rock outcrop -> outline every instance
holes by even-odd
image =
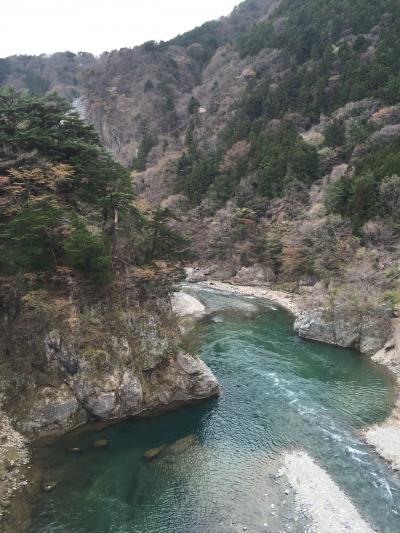
[[[199,300],[192,296],[184,292],[178,292],[173,295],[172,302],[172,306],[173,310],[178,317],[200,317],[204,316],[205,312],[205,307]]]
[[[196,356],[183,352],[179,328],[180,320],[203,316],[205,308],[196,298],[183,293],[174,294],[172,306],[168,290],[152,289],[153,298],[139,303],[140,293],[128,303],[118,298],[112,302],[104,300],[90,304],[76,299],[58,300],[49,298],[44,315],[19,313],[11,318],[12,303],[2,318],[8,322],[7,334],[0,341],[1,354],[9,354],[7,361],[11,372],[18,376],[19,386],[15,390],[10,387],[4,392],[3,408],[17,429],[30,438],[64,433],[82,425],[90,420],[111,421],[141,415],[216,396],[220,393],[218,383],[210,368]],[[61,313],[56,317],[56,307]]]
[[[141,373],[137,370],[115,367],[100,371],[91,365],[83,365],[75,375],[65,374],[66,383],[56,387],[45,387],[31,393],[29,404],[20,414],[16,424],[20,431],[30,436],[61,434],[92,420],[109,421],[144,415],[150,411],[157,411],[216,396],[219,394],[219,384],[208,366],[196,356],[180,352],[176,356],[170,358],[147,374]]]
[[[353,348],[365,354],[372,355],[382,348],[390,334],[387,317],[379,314],[363,317],[352,315],[345,313],[337,313],[333,315],[326,310],[327,309],[318,309],[304,310],[296,320],[294,326],[294,330],[301,338],[314,340],[347,348]]]
[[[233,280],[234,282],[246,285],[250,285],[268,284],[275,281],[275,275],[271,269],[267,268],[260,264],[255,264],[249,267],[242,267],[237,274]]]

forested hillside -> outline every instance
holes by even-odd
[[[399,302],[400,108],[400,12],[398,0],[281,0],[246,0],[230,16],[206,24],[168,42],[151,41],[135,48],[108,52],[96,59],[86,54],[64,54],[38,58],[15,57],[1,60],[1,83],[26,88],[36,94],[35,106],[42,102],[40,94],[55,90],[67,96],[84,119],[94,126],[108,152],[93,156],[92,135],[81,123],[73,135],[89,144],[89,155],[65,145],[64,131],[57,141],[68,150],[68,158],[59,159],[53,141],[39,140],[46,147],[47,175],[61,174],[53,191],[42,185],[34,208],[26,202],[29,194],[12,192],[31,179],[9,168],[3,195],[7,203],[23,197],[22,214],[13,207],[6,219],[7,252],[2,254],[11,269],[53,268],[62,265],[100,282],[109,281],[127,258],[140,266],[176,249],[180,258],[188,245],[175,232],[178,228],[191,242],[199,264],[212,276],[228,279],[239,274],[242,281],[256,271],[263,280],[306,294],[309,300],[330,301],[331,315],[338,308],[362,320],[377,320],[383,329]],[[29,225],[32,232],[51,211],[51,235],[29,240],[30,246],[20,246],[26,227],[25,211],[38,222]],[[116,178],[112,186],[98,178],[97,169],[106,163]],[[37,134],[22,122],[14,129],[22,139]],[[96,268],[82,258],[89,247],[98,259]],[[19,159],[38,147],[27,143]],[[77,117],[69,114],[66,124],[76,127]],[[170,218],[160,233],[153,225]],[[131,206],[132,183],[137,196],[136,206]],[[31,78],[39,75],[47,82],[33,83]],[[125,166],[125,170],[115,164],[108,153]],[[99,231],[91,233],[93,218]],[[76,210],[71,218],[69,201]]]
[[[300,286],[321,282],[336,302],[350,289],[357,295],[365,291],[356,285],[365,275],[371,287],[367,301],[356,306],[384,310],[397,305],[400,184],[400,12],[398,0],[325,0],[248,0],[240,4],[229,17],[208,23],[168,42],[149,42],[140,47],[106,53],[96,60],[84,54],[58,56],[64,72],[64,84],[60,89],[60,69],[56,69],[57,57],[40,58],[41,72],[48,81],[42,92],[52,88],[68,95],[82,116],[96,127],[102,142],[129,171],[141,204],[166,208],[180,220],[169,223],[187,235],[201,264],[217,264],[221,277],[228,277],[257,263],[268,279],[298,291]],[[40,91],[27,83],[39,60],[20,57],[2,60],[2,84],[23,85],[36,92]],[[124,212],[127,191],[107,196],[93,188],[91,201],[100,202],[109,249],[113,247],[113,216],[109,198],[118,198]],[[85,230],[74,221],[66,243],[55,251],[57,260],[74,265],[71,240]],[[133,246],[135,261],[146,261],[149,246]],[[103,254],[104,241],[94,238],[105,269],[111,260],[108,252]],[[16,224],[8,240],[18,242]],[[90,193],[86,185],[78,195]],[[127,173],[119,182],[128,184]]]
[[[135,205],[132,185],[128,172],[112,158],[106,150],[100,147],[98,137],[92,128],[80,120],[65,101],[56,96],[36,97],[5,90],[0,93],[0,112],[2,119],[0,126],[1,218],[2,227],[1,242],[1,272],[6,275],[44,273],[70,268],[97,284],[108,284],[117,272],[138,265],[148,264],[157,259],[179,257],[184,240],[162,226],[162,220],[168,218],[167,212],[143,213]],[[168,242],[153,242],[159,232]]]

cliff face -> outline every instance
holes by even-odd
[[[91,421],[110,422],[130,417],[152,415],[190,403],[218,396],[220,391],[217,380],[206,364],[195,355],[186,353],[182,348],[177,318],[172,310],[169,292],[157,284],[151,289],[137,286],[134,292],[99,294],[77,294],[77,286],[70,286],[68,292],[61,293],[59,283],[57,293],[42,292],[26,293],[20,301],[15,286],[8,292],[3,284],[0,299],[0,318],[3,333],[0,342],[0,520],[7,515],[10,499],[18,489],[27,485],[25,465],[29,463],[29,442],[40,437],[61,435]]]
[[[240,91],[254,74],[253,66],[246,60],[241,60],[233,43],[239,34],[249,29],[254,23],[267,17],[279,5],[279,0],[250,0],[238,6],[230,16],[206,24],[168,42],[148,42],[141,46],[106,52],[98,58],[86,53],[73,54],[68,52],[45,56],[14,56],[0,61],[0,85],[9,85],[18,89],[27,89],[37,94],[55,91],[72,101],[83,117],[96,128],[103,143],[122,164],[129,166],[137,155],[143,141],[149,140],[149,148],[146,154],[146,163],[151,167],[166,156],[173,156],[184,148],[186,131],[192,117],[187,111],[191,97],[198,98],[202,109],[199,128],[203,133],[204,142],[211,146],[229,111]],[[265,69],[271,61],[269,54],[262,54],[256,63]]]
[[[2,323],[7,325],[6,333],[1,340],[1,352],[9,355],[2,359],[7,371],[4,376],[14,376],[16,383],[3,379],[4,409],[11,417],[17,429],[30,437],[64,433],[90,420],[109,421],[160,410],[218,395],[218,383],[208,367],[198,358],[182,351],[168,292],[154,290],[151,301],[140,301],[139,293],[131,294],[129,302],[117,302],[110,294],[107,299],[96,303],[69,297],[49,298],[49,295],[26,295],[21,311],[11,317],[10,308],[2,314]]]

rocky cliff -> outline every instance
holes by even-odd
[[[4,332],[0,342],[1,364],[0,395],[0,521],[12,495],[18,488],[27,484],[24,467],[29,461],[28,443],[40,437],[61,435],[89,422],[110,422],[127,418],[153,415],[191,403],[218,396],[220,389],[216,378],[206,364],[195,355],[187,353],[183,349],[176,315],[172,310],[169,292],[156,288],[144,298],[140,291],[117,297],[114,293],[99,301],[88,295],[72,296],[26,295],[21,309],[11,305],[12,294],[6,299],[3,290],[1,320]]]
[[[168,292],[153,289],[151,303],[137,292],[125,296],[125,302],[116,302],[116,295],[109,294],[106,300],[90,302],[87,297],[58,297],[57,301],[28,294],[20,312],[12,317],[9,304],[2,314],[2,323],[8,325],[1,340],[1,351],[10,355],[2,358],[4,368],[2,381],[4,398],[3,407],[11,417],[17,429],[31,437],[64,433],[91,420],[108,421],[145,414],[218,395],[219,389],[217,381],[206,365],[195,356],[182,351],[175,315],[172,311]]]

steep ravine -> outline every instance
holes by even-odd
[[[42,466],[47,483],[59,482],[50,492],[40,492],[33,504],[33,522],[28,531],[44,533],[60,529],[85,533],[100,530],[139,532],[150,530],[155,532],[246,531],[256,532],[355,531],[393,533],[398,527],[400,485],[397,477],[361,439],[363,426],[385,419],[393,404],[394,386],[389,373],[354,351],[302,340],[293,335],[293,318],[266,300],[229,295],[213,289],[191,287],[184,289],[204,306],[206,315],[191,334],[192,347],[197,349],[219,378],[224,392],[218,401],[187,408],[151,420],[129,421],[107,428],[98,428],[96,434],[72,433],[52,445],[38,448],[35,459]],[[104,450],[95,450],[90,446],[94,439],[106,439],[109,446]],[[185,299],[193,307],[195,300]]]

